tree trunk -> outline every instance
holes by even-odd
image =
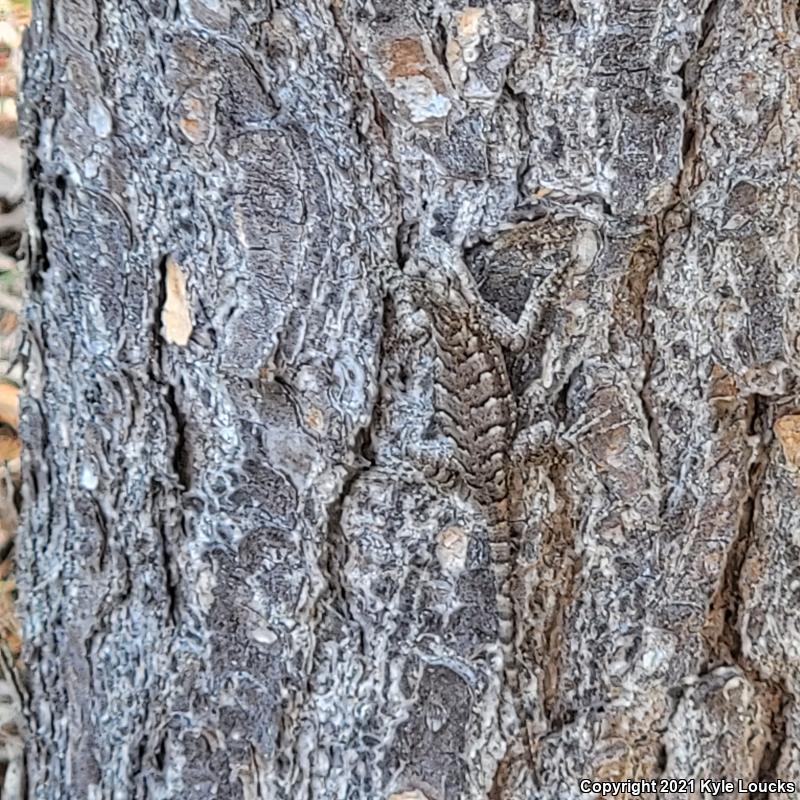
[[[19,576],[29,678],[27,775],[29,798],[515,800],[613,795],[580,781],[693,777],[698,784],[654,787],[665,797],[710,796],[700,778],[800,781],[800,539],[798,176],[800,49],[797,0],[627,2],[566,0],[478,5],[310,0],[35,0],[23,95],[31,197],[29,360],[24,418],[27,497]],[[765,785],[721,796],[771,797]]]

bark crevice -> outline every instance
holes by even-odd
[[[711,614],[721,613],[722,625],[711,644],[709,655],[709,666],[728,663],[738,664],[746,672],[752,671],[743,663],[739,630],[741,603],[740,578],[744,562],[754,537],[754,522],[758,509],[759,494],[768,462],[768,450],[772,434],[769,423],[773,411],[769,399],[757,394],[748,398],[749,412],[745,424],[746,434],[754,440],[748,466],[746,492],[740,507],[737,533],[729,546],[719,582],[719,589],[711,604]]]

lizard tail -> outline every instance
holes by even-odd
[[[518,610],[515,604],[513,558],[510,536],[496,533],[490,545],[496,581],[496,603],[498,623],[498,637],[501,647],[503,663],[503,681],[508,702],[506,719],[501,723],[508,745],[506,760],[508,766],[515,762],[528,762],[527,768],[532,770],[533,744],[525,711],[517,659],[516,643],[518,620]],[[515,768],[505,772],[508,779],[516,772],[518,781],[520,774]]]

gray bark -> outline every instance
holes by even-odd
[[[35,0],[23,95],[31,190],[29,362],[24,420],[27,497],[19,579],[29,680],[27,776],[30,798],[393,798],[397,800],[579,798],[580,779],[713,777],[800,780],[798,470],[800,466],[798,253],[800,36],[796,0],[549,0],[487,4],[322,0]]]

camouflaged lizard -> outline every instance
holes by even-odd
[[[517,404],[510,382],[502,348],[477,307],[466,299],[454,281],[435,271],[411,279],[412,295],[430,318],[437,359],[433,394],[435,417],[452,450],[452,465],[471,499],[485,517],[489,532],[489,544],[496,588],[496,605],[505,684],[512,697],[525,744],[529,746],[523,715],[520,711],[520,691],[515,648],[516,630],[515,524],[518,514],[512,457],[511,453],[517,426]]]

